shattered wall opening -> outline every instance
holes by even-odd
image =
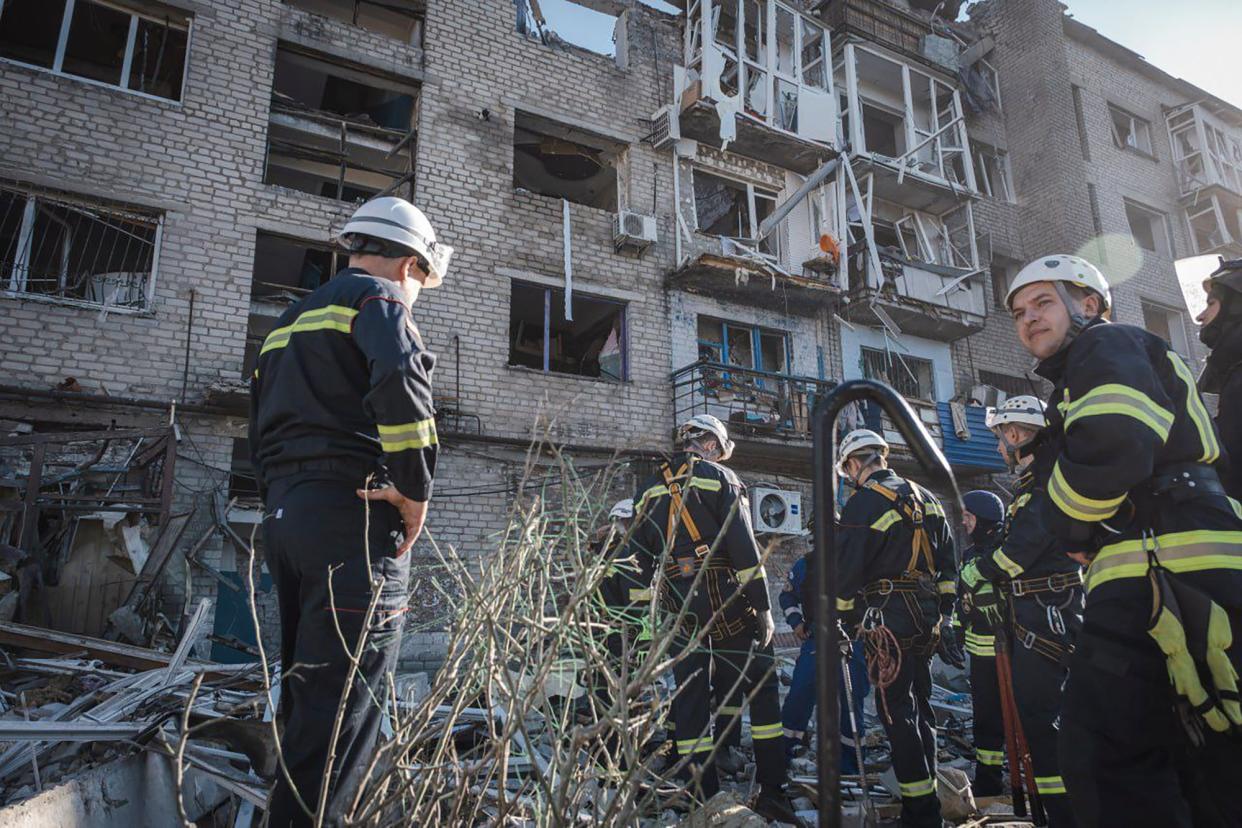
[[[180,100],[189,39],[190,17],[185,11],[142,0],[122,5],[85,0],[8,0],[0,5],[0,57],[116,87],[172,100]]]
[[[152,211],[0,181],[0,285],[16,294],[50,297],[108,307],[141,310],[148,308],[154,290],[162,216]]]
[[[693,175],[697,228],[702,233],[747,242],[757,238],[759,225],[776,210],[777,194],[749,183],[733,180],[695,169]],[[779,259],[779,233],[771,233],[758,244],[759,252]]]
[[[362,200],[408,183],[408,198],[413,198],[416,86],[406,81],[393,79],[282,45],[277,53],[264,182],[344,202]]]
[[[514,281],[511,290],[508,364],[541,371],[591,377],[622,382],[627,374],[625,304],[575,292],[572,297],[572,320],[565,317],[565,295],[562,289]]]
[[[615,142],[590,135],[584,131],[556,123],[548,119],[517,111],[515,115],[513,188],[606,210],[616,210],[618,203],[618,168],[623,147]]]
[[[425,2],[394,3],[390,0],[283,0],[286,4],[316,14],[346,22],[359,27],[418,47],[422,47],[425,19]]]
[[[624,42],[624,18],[619,14],[599,7],[607,4],[585,3],[572,0],[517,0],[516,30],[521,34],[548,45],[568,44],[607,57],[618,58],[618,45]]]

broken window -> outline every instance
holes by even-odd
[[[777,193],[758,188],[751,184],[727,179],[696,169],[693,175],[698,232],[710,235],[721,236],[745,242],[757,238],[759,225],[776,209]],[[779,232],[771,232],[758,246],[759,252],[775,257],[779,256]]]
[[[932,360],[895,353],[891,351],[866,347],[861,347],[862,370],[865,378],[882,381],[907,398],[931,401],[935,399],[934,376],[934,368]]]
[[[172,100],[180,100],[186,61],[190,19],[185,12],[152,3],[123,3],[86,0],[7,0],[0,4],[0,57],[121,88]]]
[[[1139,247],[1166,257],[1171,257],[1171,250],[1165,215],[1148,207],[1139,204],[1128,199],[1123,199],[1131,236]]]
[[[993,294],[994,306],[998,311],[1007,312],[1007,304],[1006,299],[1010,285],[1017,271],[1017,264],[997,258],[992,263],[990,272]]]
[[[977,141],[972,143],[972,148],[975,158],[975,174],[977,185],[984,195],[1012,203],[1015,199],[1010,177],[1010,170],[1007,152]]]
[[[278,48],[269,129],[265,183],[342,201],[359,201],[409,183],[408,197],[413,198],[414,109],[416,90],[409,84],[283,47]]]
[[[894,222],[898,245],[906,258],[915,261],[932,261],[932,249],[922,222],[919,216],[915,214],[909,214]]]
[[[45,296],[114,308],[148,309],[152,295],[162,216],[142,209],[9,185],[0,185],[0,281],[10,293],[32,296]]]
[[[591,377],[621,382],[627,377],[625,304],[589,296],[576,292],[572,296],[572,320],[565,318],[565,295],[563,290],[514,281],[511,288],[509,365],[525,367],[541,371]]]
[[[1215,192],[1188,206],[1186,212],[1194,253],[1205,254],[1215,252],[1226,245],[1242,239],[1242,209],[1226,207]]]
[[[617,206],[617,167],[620,145],[527,113],[518,112],[515,116],[514,139],[514,188],[602,209],[615,210]]]
[[[1180,311],[1143,299],[1141,305],[1145,329],[1167,341],[1175,351],[1184,356],[1189,354],[1188,342],[1184,315]]]
[[[700,360],[772,373],[788,373],[790,369],[789,358],[789,336],[788,332],[720,320],[700,315],[697,320],[697,335]]]
[[[402,0],[283,0],[289,5],[323,16],[343,21],[367,30],[416,46],[422,47],[424,24],[424,4]]]
[[[299,297],[320,287],[348,264],[348,255],[328,245],[298,240],[275,234],[259,231],[256,236],[255,255],[251,297],[257,299],[284,297]]]
[[[1150,156],[1153,152],[1150,131],[1150,123],[1110,103],[1108,107],[1110,117],[1112,134],[1114,145],[1120,148],[1134,150]]]
[[[899,114],[895,114],[871,104],[862,104],[863,116],[862,120],[865,144],[868,152],[892,158],[897,158],[904,154],[904,148],[906,144],[903,120]]]
[[[606,13],[571,0],[516,0],[517,12],[517,32],[547,44],[566,43],[608,57],[615,57],[617,52],[617,28],[620,24],[620,16]]]

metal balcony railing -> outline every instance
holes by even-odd
[[[810,440],[810,415],[818,398],[836,385],[834,381],[763,371],[704,361],[700,361],[679,369],[671,374],[675,427],[698,413],[712,414],[725,422],[734,436],[770,436]]]

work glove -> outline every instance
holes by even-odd
[[[771,609],[757,613],[757,631],[756,640],[762,648],[770,645],[773,639],[775,631],[775,625]]]
[[[966,665],[965,655],[957,629],[952,623],[950,618],[946,616],[941,619],[940,630],[940,636],[937,651],[941,658],[945,663],[958,669],[963,669]]]
[[[1001,598],[990,582],[984,581],[970,593],[970,603],[974,612],[988,624],[994,627],[1001,625],[1003,618]]]

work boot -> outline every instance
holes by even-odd
[[[723,747],[717,751],[714,761],[718,771],[731,776],[735,776],[744,770],[746,762],[745,758],[739,751],[732,747]]]
[[[764,786],[756,796],[750,807],[757,814],[765,819],[785,823],[803,828],[804,824],[796,815],[792,802],[784,789]]]

